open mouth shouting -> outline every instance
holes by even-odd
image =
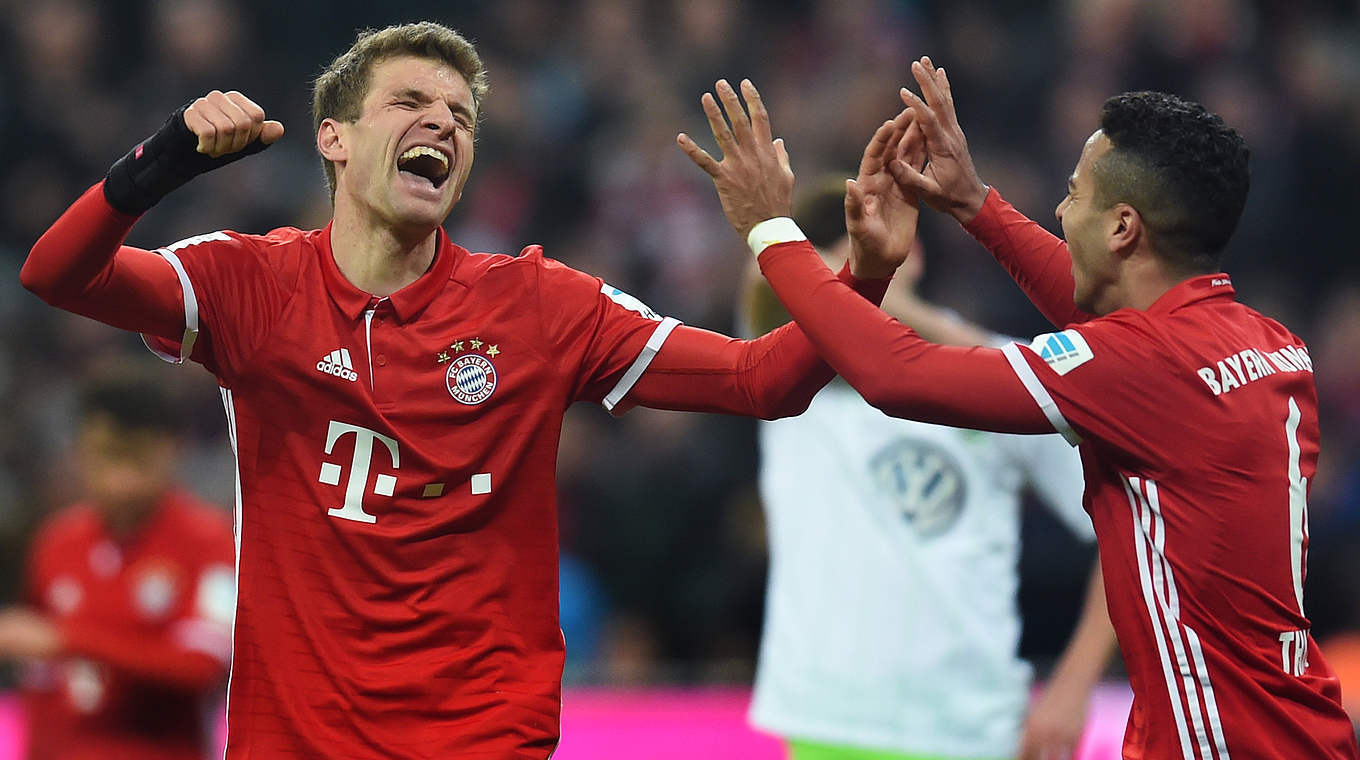
[[[423,145],[410,148],[400,155],[397,160],[397,167],[400,172],[406,175],[423,179],[436,189],[440,188],[450,175],[450,160],[446,154],[437,149]]]

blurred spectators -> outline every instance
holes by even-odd
[[[401,12],[357,0],[185,0],[0,0],[0,267],[0,406],[0,599],[17,596],[20,548],[43,510],[70,495],[50,485],[73,434],[72,389],[95,363],[141,352],[138,340],[45,307],[17,287],[17,268],[38,234],[123,151],[156,128],[171,109],[211,88],[243,90],[286,124],[289,134],[267,153],[190,184],[150,213],[130,242],[150,247],[222,227],[260,233],[280,223],[320,224],[328,207],[308,117],[313,66],[348,45],[356,29],[429,16],[476,39],[492,76],[470,192],[447,226],[454,239],[474,249],[513,252],[531,242],[692,325],[727,328],[744,249],[724,222],[710,183],[674,146],[675,133],[706,134],[697,98],[719,75],[758,83],[800,178],[851,169],[874,126],[897,111],[907,62],[926,52],[949,69],[980,172],[1022,210],[1056,230],[1050,210],[1105,97],[1129,89],[1165,89],[1202,100],[1245,133],[1253,149],[1254,188],[1228,260],[1243,301],[1286,319],[1314,347],[1326,442],[1311,505],[1314,556],[1307,607],[1321,634],[1360,623],[1360,427],[1360,258],[1348,228],[1360,200],[1360,6],[1341,0],[1063,0],[966,4],[917,0],[668,0],[530,0],[402,4]],[[758,635],[764,557],[753,499],[753,425],[748,421],[636,411],[617,421],[584,407],[570,414],[561,455],[563,551],[572,556],[569,599],[586,600],[569,617],[568,655],[575,678],[737,680],[748,677]],[[1004,273],[951,221],[926,214],[920,234],[935,254],[925,293],[989,327],[1013,334],[1041,333],[1045,325]],[[212,500],[233,500],[229,446],[211,379],[202,371],[166,369],[166,383],[193,400],[184,475]],[[1057,654],[1066,635],[1048,605],[1073,608],[1084,576],[1027,561],[1024,594],[1036,622],[1023,647],[1040,658]],[[1031,519],[1025,545],[1043,548],[1057,527]]]

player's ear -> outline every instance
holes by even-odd
[[[317,140],[318,151],[325,160],[333,162],[341,162],[347,160],[348,156],[345,137],[345,125],[334,119],[328,118],[323,120],[318,129]]]
[[[1144,231],[1142,218],[1138,210],[1126,203],[1118,203],[1110,209],[1110,216],[1108,222],[1108,242],[1109,248],[1112,252],[1122,256],[1127,256],[1133,253]]]

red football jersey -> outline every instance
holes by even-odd
[[[437,233],[435,258],[425,274],[386,299],[355,290],[339,271],[329,247],[329,231],[278,230],[263,238],[219,231],[151,252],[120,245],[137,218],[114,212],[96,184],[33,245],[20,281],[54,305],[151,336],[147,343],[172,361],[190,354],[218,376],[238,464],[237,555],[240,589],[228,712],[230,757],[465,758],[547,758],[557,743],[563,644],[558,626],[555,461],[562,414],[573,400],[593,400],[618,413],[632,404],[773,418],[798,414],[834,374],[795,324],[746,342],[662,319],[628,295],[527,249],[519,257],[468,253]],[[845,268],[832,281],[852,288],[870,309],[882,299],[888,280],[858,280]],[[787,246],[817,256],[807,241]]]
[[[1144,311],[1125,309],[1086,321],[1073,310],[1066,246],[993,195],[970,230],[1013,270],[1063,272],[1029,293],[1047,314],[1070,314],[1078,320],[1060,332],[1040,336],[1028,347],[1012,343],[1004,351],[1015,373],[1056,428],[1080,447],[1085,471],[1085,502],[1096,527],[1109,605],[1135,696],[1123,750],[1127,758],[1355,758],[1354,731],[1340,704],[1340,684],[1314,645],[1302,604],[1308,540],[1307,496],[1319,452],[1319,426],[1311,360],[1303,342],[1280,324],[1237,302],[1227,274],[1203,275],[1179,284]]]
[[[239,595],[228,709],[228,757],[467,758],[545,758],[557,743],[564,644],[558,621],[555,467],[560,428],[566,407],[578,399],[617,404],[675,325],[601,281],[547,259],[536,246],[517,256],[469,253],[438,233],[437,253],[428,273],[388,298],[374,298],[350,285],[334,263],[326,231],[278,230],[264,237],[215,232],[160,249],[181,274],[187,326],[202,325],[191,355],[212,370],[220,382],[238,463]]]
[[[814,253],[774,244],[759,255],[762,270],[816,348],[869,402],[890,414],[942,424],[1023,433],[1059,431],[1081,447],[1086,482],[1085,501],[1096,528],[1109,607],[1135,695],[1124,747],[1125,758],[1200,760],[1358,758],[1353,730],[1340,702],[1340,685],[1314,645],[1302,604],[1308,540],[1307,495],[1318,457],[1319,433],[1311,361],[1302,341],[1277,323],[1236,302],[1226,274],[1203,275],[1174,286],[1146,310],[1123,309],[1096,319],[1075,309],[1070,257],[1066,244],[992,195],[968,229],[997,256],[1043,312],[1069,328],[1001,349],[934,346],[830,280]]]
[[[28,666],[24,675],[25,704],[29,720],[29,757],[35,760],[185,760],[202,758],[208,750],[207,707],[217,702],[230,655],[230,628],[233,609],[233,535],[227,515],[182,493],[170,493],[132,536],[111,537],[96,510],[79,504],[57,514],[41,527],[31,554],[27,591],[30,604],[57,622],[66,643],[61,658]]]

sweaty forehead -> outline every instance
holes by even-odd
[[[473,106],[473,97],[466,79],[453,66],[438,60],[412,56],[400,56],[381,61],[372,70],[368,97],[384,97],[403,92],[418,92],[432,97]]]

